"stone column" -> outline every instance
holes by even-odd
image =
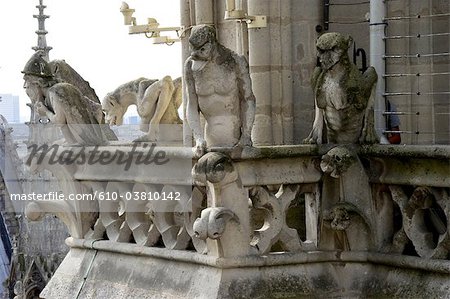
[[[226,9],[225,0],[215,0],[215,10],[217,33],[217,37],[220,43],[230,49],[234,51],[238,54],[244,56],[248,61],[248,30],[246,22],[240,22],[236,20],[225,20],[224,18]],[[245,10],[247,6],[247,0],[243,0],[242,5],[243,9]],[[236,6],[236,9],[240,9],[242,6]]]
[[[383,95],[386,91],[385,84],[385,80],[383,76],[386,72],[386,66],[383,57],[386,53],[384,37],[386,24],[384,20],[386,16],[386,4],[382,1],[372,0],[370,3],[370,63],[376,70],[378,78],[374,103],[374,113],[375,129],[378,136],[381,136],[386,127],[386,123],[384,120],[383,112],[386,110],[385,105],[385,101]]]
[[[292,49],[292,68],[294,120],[294,144],[301,143],[303,139],[307,137],[311,129],[314,117],[314,97],[310,82],[310,78],[317,61],[315,42],[319,35],[316,31],[316,25],[323,25],[323,0],[299,0],[297,1],[292,1],[291,11],[292,21],[292,44],[290,45]]]
[[[279,3],[274,3],[276,7],[271,7],[271,16],[273,21],[271,29],[271,61],[272,99],[272,116],[273,138],[273,143],[277,145],[280,144],[293,144],[293,105],[292,54],[292,31],[291,8],[291,1],[280,0]],[[273,38],[274,36],[279,38]]]
[[[252,137],[254,145],[269,145],[273,144],[272,122],[272,111],[271,98],[272,90],[270,73],[271,65],[270,48],[271,40],[270,29],[272,25],[272,18],[270,15],[270,7],[271,5],[269,0],[248,0],[248,13],[251,15],[264,15],[268,16],[268,27],[250,31],[249,34],[249,63],[253,89],[256,99],[256,109],[254,125],[252,133]]]
[[[281,0],[272,1],[264,0],[248,0],[248,15],[268,15],[268,27],[249,31],[249,60],[254,92],[257,100],[257,105],[254,130],[253,135],[255,144],[259,145],[299,143],[308,133],[312,124],[314,108],[314,100],[310,85],[310,75],[315,65],[316,57],[314,44],[317,37],[315,30],[316,26],[322,23],[322,2],[318,0],[287,1]]]
[[[248,0],[248,15],[266,15],[268,19],[268,27],[249,30],[249,60],[254,92],[257,100],[255,123],[253,135],[255,145],[277,145],[293,143],[293,113],[292,37],[291,1],[279,0],[274,1]]]
[[[191,14],[192,16],[191,4],[191,0],[185,1],[187,0],[180,0],[180,18],[181,24],[184,28],[188,28],[192,25],[192,21]],[[188,147],[192,147],[192,132],[188,124],[186,117],[186,106],[185,93],[183,89],[183,145]],[[181,39],[182,49],[182,64],[183,62],[182,70],[184,67],[184,62],[188,58],[190,54],[189,49],[189,44],[188,37],[190,33],[190,30],[186,30],[186,37]]]
[[[196,25],[205,24],[214,24],[214,1],[212,0],[195,0],[195,13]]]
[[[277,145],[293,143],[293,122],[292,59],[291,1],[278,0],[274,1],[248,0],[248,15],[268,15],[268,27],[249,30],[249,59],[254,91],[257,101],[254,133],[253,134],[255,145]]]

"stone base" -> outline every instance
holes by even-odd
[[[41,294],[41,298],[159,298],[262,298],[304,298],[308,297],[331,298],[354,298],[377,297],[402,298],[446,298],[450,296],[450,269],[448,261],[425,261],[419,258],[354,252],[316,252],[292,254],[276,254],[265,257],[250,257],[238,259],[216,259],[194,253],[156,248],[148,248],[127,244],[119,244],[107,241],[95,242],[97,249],[72,248],[52,279]]]
[[[215,268],[189,263],[182,263],[160,259],[127,255],[102,251],[73,248],[69,253],[49,283],[41,294],[41,298],[121,298],[138,298],[142,299],[149,298],[215,298],[220,284],[221,270]]]

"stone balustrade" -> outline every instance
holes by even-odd
[[[349,293],[361,289],[361,285],[348,285],[323,267],[340,263],[352,265],[345,268],[347,275],[355,265],[384,267],[409,271],[414,274],[397,273],[381,286],[391,285],[399,277],[409,277],[410,282],[399,288],[406,295],[412,284],[421,285],[422,294],[444,294],[449,287],[450,264],[449,260],[450,151],[448,147],[431,146],[427,147],[378,145],[366,146],[301,145],[295,146],[265,147],[238,149],[213,149],[198,160],[192,159],[191,148],[155,148],[165,152],[166,158],[192,167],[192,175],[178,175],[152,172],[151,165],[133,164],[128,171],[119,172],[110,165],[50,165],[44,161],[35,168],[51,170],[61,181],[61,186],[65,193],[97,194],[97,200],[82,204],[77,201],[60,203],[57,209],[50,207],[53,203],[40,202],[32,203],[27,212],[30,218],[35,218],[46,211],[52,211],[66,223],[72,235],[66,242],[73,248],[66,259],[87,259],[79,250],[100,252],[118,255],[123,259],[137,257],[149,260],[165,260],[171,268],[188,263],[203,267],[241,271],[256,271],[261,281],[267,281],[258,267],[266,267],[271,278],[280,266],[291,275],[308,280],[307,286],[300,290],[287,290],[308,295],[327,293],[318,289],[324,283],[314,280],[325,272],[322,277],[330,280],[331,293],[341,288]],[[177,192],[188,200],[174,201],[159,201],[98,198],[100,194],[138,194],[142,192],[166,194]],[[63,284],[56,277],[43,292],[44,298],[51,298],[56,286]],[[132,146],[118,145],[98,149],[105,151],[121,149],[126,155],[139,155],[131,152]],[[220,296],[223,285],[223,281],[217,284],[220,291],[204,292],[204,296]],[[425,273],[436,282],[423,287],[430,282],[420,282],[420,273]],[[60,277],[74,277],[63,263]],[[192,286],[180,288],[195,293],[200,287],[191,281]],[[375,285],[366,294],[383,294]],[[296,276],[291,273],[294,266],[305,271]],[[366,279],[381,278],[371,272]],[[235,279],[227,278],[230,284],[237,283]],[[254,291],[259,287],[253,284],[249,288]],[[365,279],[348,275],[361,282]],[[56,156],[60,155],[65,148],[60,148]],[[153,265],[157,270],[166,267]],[[384,269],[381,273],[392,273]]]

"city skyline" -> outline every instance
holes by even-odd
[[[167,75],[175,77],[181,76],[181,44],[177,43],[171,46],[161,45],[153,45],[151,41],[142,35],[129,35],[127,26],[123,25],[123,17],[119,10],[123,2],[118,0],[78,1],[43,0],[47,7],[43,13],[51,17],[46,20],[45,28],[48,32],[46,37],[48,46],[54,48],[49,52],[50,60],[65,59],[94,88],[100,99],[120,85],[140,77],[145,77],[157,79]],[[30,109],[25,105],[30,102],[23,89],[23,67],[34,52],[31,48],[37,46],[37,37],[38,21],[32,16],[38,14],[39,0],[26,1],[28,2],[8,1],[1,6],[8,13],[0,19],[0,26],[4,29],[3,40],[5,41],[0,58],[0,93],[16,95],[19,97],[21,122],[29,121]],[[127,3],[136,10],[135,16],[139,25],[145,23],[148,17],[156,18],[162,26],[179,26],[179,0],[168,0],[157,4],[144,0],[131,0]],[[13,26],[15,30],[4,30]]]
[[[1,115],[7,119],[8,123],[20,123],[21,121],[20,117],[19,96],[11,94],[4,94],[0,93],[0,115]]]

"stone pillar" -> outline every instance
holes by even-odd
[[[195,0],[195,13],[196,25],[205,24],[214,24],[214,1],[212,0]]]
[[[260,145],[277,145],[293,143],[293,114],[292,38],[291,2],[280,0],[272,1],[248,0],[248,15],[268,15],[268,27],[249,30],[249,60],[254,92],[257,100],[255,123],[253,135],[255,144]]]
[[[214,18],[218,31],[218,40],[224,45],[240,54],[248,57],[253,88],[256,99],[256,112],[253,133],[254,145],[298,144],[307,136],[311,128],[314,114],[314,99],[310,84],[310,77],[316,63],[315,39],[319,36],[315,30],[316,26],[322,24],[323,4],[321,0],[303,0],[297,1],[275,0],[242,0],[243,9],[247,8],[248,15],[265,15],[268,19],[268,27],[247,30],[247,25],[231,21],[223,21],[225,10],[225,0],[216,0],[214,4]],[[197,22],[206,18],[198,16],[201,3],[208,2],[197,0],[195,12]],[[210,7],[206,4],[202,9]]]
[[[272,63],[274,70],[272,73],[272,80],[275,82],[281,82],[273,94],[272,113],[272,122],[274,130],[273,140],[275,144],[293,144],[293,99],[292,60],[292,30],[291,7],[291,1],[286,1],[280,0],[277,13],[274,17],[274,27],[271,34],[280,37],[276,44],[272,46]]]
[[[185,28],[189,28],[192,24],[193,19],[191,17],[192,13],[191,6],[191,1],[180,0],[180,17],[181,25]],[[183,88],[183,145],[188,147],[192,147],[192,131],[189,126],[186,117],[186,107],[185,92]],[[184,66],[184,63],[190,54],[188,37],[190,33],[190,30],[186,30],[186,37],[181,39],[182,49],[182,64],[183,62],[182,70]]]
[[[270,51],[271,38],[270,31],[272,24],[272,19],[270,8],[271,4],[269,0],[248,0],[248,13],[251,15],[264,15],[268,16],[268,27],[250,31],[249,34],[249,63],[253,89],[256,99],[256,109],[254,125],[252,133],[252,137],[254,145],[269,145],[273,144],[272,120],[272,105],[271,100],[272,96],[271,75],[270,77],[271,63]]]
[[[316,25],[323,25],[323,0],[300,0],[296,1],[292,1],[291,11],[292,19],[292,68],[294,118],[294,143],[301,143],[303,139],[307,137],[311,129],[314,117],[314,97],[310,82],[311,75],[317,63],[315,42],[319,35],[316,31]]]

